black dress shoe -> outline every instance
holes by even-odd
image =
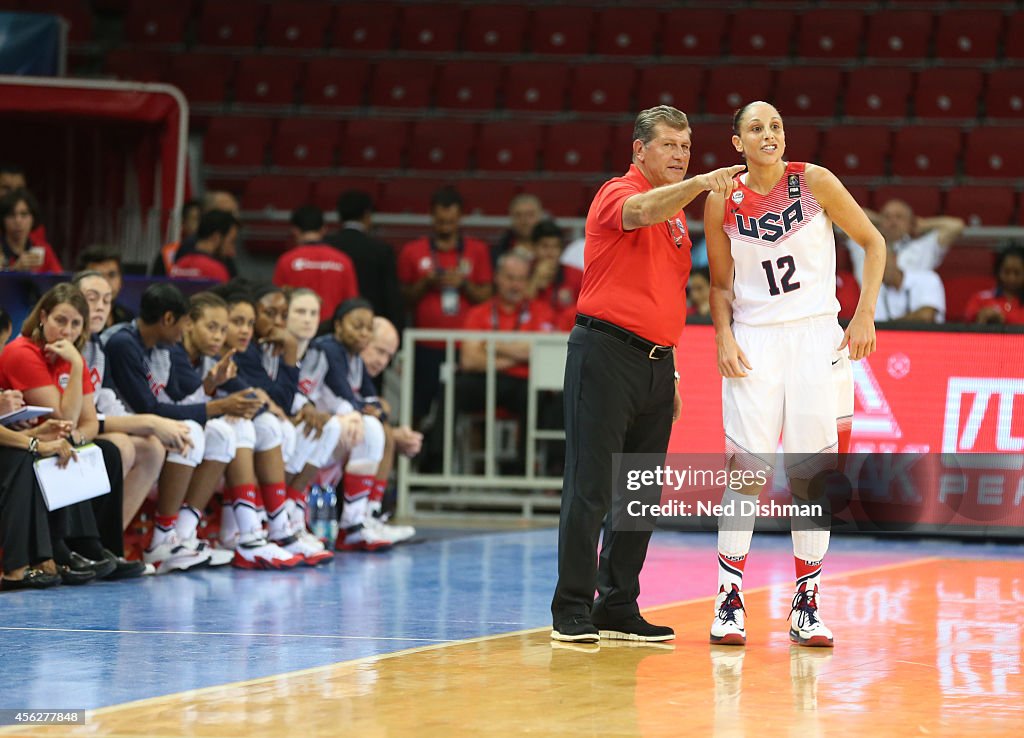
[[[81,572],[90,571],[94,573],[95,578],[103,578],[109,576],[117,568],[116,559],[109,559],[105,558],[98,560],[94,560],[76,552],[72,551],[68,562],[65,562],[70,569]]]
[[[604,639],[655,642],[665,641],[674,639],[674,631],[671,627],[649,624],[639,613],[625,618],[614,621],[595,621],[594,626],[600,631],[600,637]]]
[[[108,561],[112,561],[115,566],[112,572],[104,577],[107,581],[113,581],[141,577],[145,571],[145,563],[141,561],[134,561],[128,560],[123,557],[119,557],[107,549],[103,549],[104,558]]]
[[[68,585],[82,585],[93,581],[96,577],[96,572],[89,568],[81,570],[72,569],[68,566],[58,564],[58,570],[60,578],[63,584]]]
[[[25,573],[22,579],[15,580],[4,577],[0,581],[0,590],[5,591],[11,591],[23,589],[46,589],[57,585],[61,583],[61,577],[56,574],[49,574],[40,569],[34,568],[28,568]]]

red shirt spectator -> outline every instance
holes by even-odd
[[[301,244],[281,255],[275,267],[273,283],[279,287],[310,288],[322,297],[321,315],[326,319],[330,318],[339,304],[360,294],[353,262],[346,254],[331,246],[319,242]]]
[[[685,323],[686,307],[686,286],[691,264],[691,243],[683,210],[657,227],[645,227],[630,231],[623,231],[622,209],[626,199],[651,190],[652,186],[634,163],[625,175],[610,180],[601,187],[590,208],[586,224],[585,271],[577,308],[582,314],[610,322],[659,345],[676,345]]]
[[[181,258],[172,265],[169,275],[172,279],[206,279],[215,281],[223,284],[230,281],[230,274],[226,265],[220,260],[202,253],[194,252]]]
[[[466,315],[463,327],[468,330],[540,332],[551,332],[554,328],[556,316],[550,305],[541,299],[523,302],[517,306],[510,306],[496,296],[470,309]],[[521,363],[501,371],[506,374],[524,379],[529,377],[529,363]]]
[[[22,391],[48,386],[56,386],[62,394],[67,385],[71,371],[70,363],[58,357],[53,363],[48,360],[41,347],[25,336],[19,336],[8,345],[0,356],[0,387]],[[82,371],[82,391],[83,397],[92,394],[94,390],[88,371]]]
[[[32,236],[38,232],[39,207],[35,197],[26,189],[15,189],[0,198],[0,268],[31,273],[59,273],[64,270],[50,245],[42,239],[37,239]]]
[[[971,297],[966,309],[966,319],[971,322],[987,323],[1024,324],[1024,249],[1019,246],[1013,245],[1001,250],[994,267],[998,286],[993,290],[986,290]]]
[[[971,323],[979,322],[979,314],[984,310],[989,309],[990,314],[996,311],[1002,314],[1002,320],[994,319],[982,322],[1000,322],[1010,325],[1024,325],[1024,307],[1018,298],[1012,295],[1003,293],[998,289],[992,289],[979,292],[972,296],[968,302],[965,312],[966,320]]]
[[[489,249],[485,242],[471,238],[460,238],[460,246],[444,252],[433,246],[431,239],[425,237],[406,244],[398,259],[398,275],[401,283],[410,285],[440,270],[458,270],[467,281],[479,285],[489,285],[492,280],[492,270]],[[429,288],[414,306],[415,326],[422,328],[445,328],[456,329],[462,327],[467,311],[471,305],[463,290],[457,291],[457,301],[447,305],[447,298],[442,301],[442,289],[438,284]]]

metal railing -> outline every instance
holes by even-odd
[[[510,509],[529,519],[537,510],[558,511],[561,497],[538,493],[561,489],[562,477],[540,476],[537,472],[537,443],[565,439],[564,430],[543,430],[538,428],[538,392],[561,389],[565,362],[567,334],[501,331],[457,331],[410,329],[404,332],[401,354],[401,391],[400,424],[412,424],[416,344],[423,341],[444,342],[445,354],[441,370],[443,403],[436,409],[443,418],[443,440],[441,473],[428,473],[414,470],[409,458],[399,458],[397,510],[400,516],[421,516],[440,511],[494,511]],[[531,354],[525,423],[525,471],[521,476],[497,475],[496,452],[497,430],[496,405],[497,372],[495,368],[496,344],[510,341],[531,343]],[[454,442],[456,419],[455,406],[456,344],[467,340],[484,342],[486,354],[484,421],[484,473],[478,474],[456,471]]]

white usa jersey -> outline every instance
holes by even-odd
[[[768,194],[762,196],[745,186],[746,174],[737,179],[737,188],[726,203],[723,227],[729,238],[735,268],[734,283],[733,318],[735,322],[750,325],[767,325],[825,315],[837,316],[840,308],[836,295],[835,262],[835,244],[831,220],[811,193],[805,181],[805,162],[789,162],[785,174]]]

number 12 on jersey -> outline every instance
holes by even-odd
[[[760,262],[765,272],[769,288],[769,294],[773,296],[794,291],[800,288],[800,282],[792,281],[795,271],[795,262],[792,254],[779,257],[776,261],[774,269],[771,259]],[[781,272],[781,291],[775,276],[775,267]]]

